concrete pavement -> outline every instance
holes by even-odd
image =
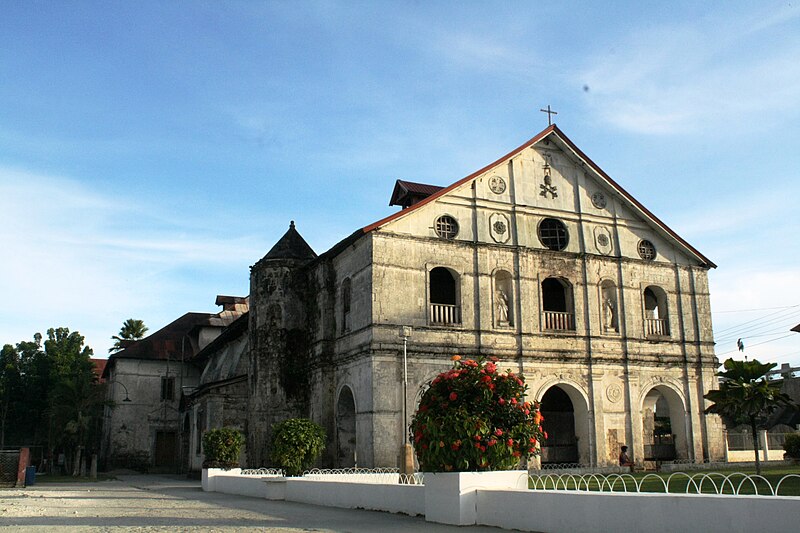
[[[117,480],[92,483],[51,484],[41,483],[25,489],[0,489],[0,527],[12,531],[45,531],[53,529],[79,531],[216,531],[224,532],[265,531],[381,532],[408,531],[497,533],[500,529],[480,526],[458,527],[428,523],[423,518],[382,512],[331,508],[291,502],[274,501],[202,491],[199,482],[175,476],[145,475],[120,475]]]

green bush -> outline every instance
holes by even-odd
[[[310,420],[301,418],[289,419],[272,426],[272,443],[270,456],[273,462],[283,469],[287,476],[298,476],[313,465],[324,449],[326,436],[325,431],[322,427]]]
[[[796,459],[800,459],[800,433],[795,433],[786,435],[785,440],[783,447],[787,455],[791,458]]]
[[[241,432],[235,429],[226,427],[208,431],[203,436],[203,448],[205,456],[205,460],[203,464],[203,468],[234,468],[239,466],[238,462],[241,447],[244,442],[244,438]]]

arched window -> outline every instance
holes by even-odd
[[[430,270],[429,277],[430,317],[430,323],[439,325],[456,324],[460,324],[461,322],[458,288],[456,281],[458,277],[448,269],[443,267],[437,267]]]
[[[571,285],[564,280],[557,278],[551,277],[544,280],[541,284],[541,291],[544,329],[558,331],[575,329],[574,314],[574,306]]]
[[[350,278],[346,278],[342,283],[341,289],[342,307],[342,314],[343,318],[342,323],[342,332],[349,332],[351,327],[350,310],[351,312],[351,282]]]
[[[645,336],[665,336],[669,335],[669,328],[666,292],[662,288],[655,286],[647,286],[643,292]]]

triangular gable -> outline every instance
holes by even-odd
[[[566,153],[584,164],[593,171],[597,179],[604,183],[610,189],[616,192],[634,212],[651,225],[656,227],[663,235],[677,244],[706,267],[715,268],[715,264],[688,243],[645,207],[607,174],[578,148],[556,125],[551,125],[519,147],[479,170],[411,206],[363,228],[362,232],[366,233],[376,230],[392,222],[405,217],[470,182],[475,180],[496,167],[505,163],[526,149],[548,138],[555,140],[557,145]]]

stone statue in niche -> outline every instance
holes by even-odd
[[[506,293],[501,289],[496,289],[495,294],[496,318],[498,326],[506,326],[510,325],[509,318],[509,302]]]
[[[616,317],[617,317],[616,308],[616,303],[611,295],[607,292],[604,297],[603,306],[604,330],[607,332],[618,332],[618,327]]]

